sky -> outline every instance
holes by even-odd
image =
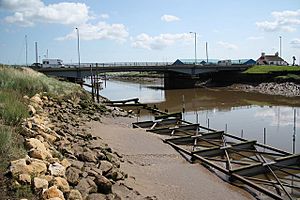
[[[28,64],[35,63],[35,42],[38,43],[39,60],[46,58],[48,53],[48,58],[60,58],[66,63],[78,63],[77,44],[77,29],[79,34],[80,44],[80,58],[82,63],[125,62],[173,62],[178,58],[194,58],[195,40],[196,35],[197,59],[206,58],[205,45],[208,44],[208,56],[212,59],[234,59],[251,58],[256,60],[263,52],[269,55],[280,51],[280,35],[282,43],[282,57],[291,64],[293,55],[297,58],[296,63],[300,62],[300,0],[158,0],[50,0],[0,0],[0,63],[11,64],[26,64],[25,35],[27,35],[28,53]]]

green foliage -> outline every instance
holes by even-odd
[[[8,126],[0,125],[0,163],[1,163],[0,167],[0,171],[4,171],[8,165],[9,161],[13,159],[16,159],[22,157],[26,154],[26,151],[25,151],[22,143],[19,137],[21,137],[17,133],[14,128]]]
[[[0,90],[0,118],[5,124],[14,126],[19,124],[20,123],[22,119],[23,119],[29,116],[28,112],[27,107],[22,101],[22,97],[16,91],[10,90]]]
[[[244,72],[242,73],[253,74],[265,74],[275,72],[287,72],[285,71],[292,72],[300,72],[300,66],[284,66],[266,65],[255,65]]]
[[[277,76],[276,79],[281,80],[300,80],[300,75],[292,74],[288,74],[285,76]]]

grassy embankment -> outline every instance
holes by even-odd
[[[294,80],[299,81],[300,79],[300,66],[283,66],[265,65],[255,65],[244,72],[242,73],[249,74],[268,74],[272,73],[281,72],[286,73],[286,75],[278,76],[275,77],[275,80],[288,80],[292,81]]]
[[[27,107],[28,101],[23,96],[28,96],[29,98],[37,93],[45,92],[45,95],[60,98],[73,98],[78,95],[82,96],[85,92],[79,86],[71,83],[59,81],[53,78],[49,78],[42,74],[36,72],[30,69],[20,68],[16,68],[5,66],[0,66],[0,174],[5,171],[9,163],[9,161],[23,157],[26,153],[23,146],[22,141],[20,124],[24,118],[29,117],[28,109]]]

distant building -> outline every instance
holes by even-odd
[[[265,53],[262,53],[260,58],[257,59],[256,64],[261,65],[282,65],[286,66],[289,64],[281,58],[278,53],[277,51],[274,55],[265,55]]]
[[[208,59],[208,63],[206,59],[197,59],[197,65],[233,65],[255,65],[256,63],[256,61],[252,59],[246,59],[228,60],[210,59]],[[172,64],[175,65],[190,65],[195,64],[195,59],[178,59]]]

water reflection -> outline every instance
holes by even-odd
[[[292,152],[293,148],[294,120],[294,116],[293,112],[296,108],[296,133],[299,133],[300,127],[300,97],[290,98],[280,96],[276,96],[234,91],[225,88],[213,89],[204,89],[202,88],[182,90],[169,90],[165,91],[148,88],[149,84],[137,83],[132,83],[117,81],[107,81],[106,88],[100,91],[101,95],[113,100],[125,99],[129,98],[138,97],[142,103],[146,103],[154,105],[163,110],[167,110],[170,112],[178,112],[185,111],[184,116],[185,120],[211,127],[216,129],[225,130],[235,135],[242,136],[248,139],[257,140],[263,143],[263,130],[266,129],[266,143],[285,150]],[[148,120],[153,117],[148,113],[142,111],[139,120]],[[294,139],[296,152],[300,152],[300,135]]]

